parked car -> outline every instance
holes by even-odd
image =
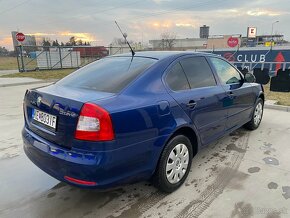
[[[180,52],[139,52],[133,57],[129,54],[110,56],[97,61],[82,68],[52,85],[26,91],[24,102],[25,125],[22,132],[25,152],[32,162],[44,171],[59,180],[76,186],[102,189],[138,181],[151,179],[157,188],[166,192],[172,192],[181,186],[188,175],[192,163],[192,159],[201,148],[244,125],[249,129],[253,130],[259,127],[263,115],[264,95],[262,86],[256,83],[253,75],[248,73],[244,76],[232,65],[224,59],[215,55],[204,53]]]

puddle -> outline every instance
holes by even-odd
[[[286,200],[290,198],[290,186],[283,186],[282,188],[283,192],[282,196],[286,199]]]
[[[239,217],[248,218],[253,216],[254,214],[254,210],[251,204],[242,202],[239,202],[235,204],[235,207],[233,211],[232,212],[230,217],[234,218],[235,217]]]
[[[267,157],[262,160],[267,164],[274,165],[279,165],[279,160],[275,158],[271,157]]]
[[[270,152],[274,152],[277,150],[273,148],[272,149],[272,145],[273,144],[264,142],[264,145],[260,147],[260,150],[263,150],[265,155],[269,155],[272,153]]]
[[[240,153],[245,153],[246,151],[247,150],[238,147],[233,143],[229,144],[228,144],[226,148],[227,151],[236,151]]]
[[[268,189],[277,189],[278,188],[278,184],[274,182],[270,182],[268,185]]]
[[[260,171],[260,168],[258,167],[252,167],[248,169],[248,172],[251,173],[256,173]]]

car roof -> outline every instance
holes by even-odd
[[[176,56],[176,57],[190,54],[193,55],[213,56],[217,56],[217,55],[210,53],[203,52],[185,51],[144,51],[140,52],[136,52],[134,56],[135,57],[142,57],[155,59],[159,60],[172,56]],[[130,53],[124,53],[122,54],[117,54],[110,57],[130,57],[133,55]]]

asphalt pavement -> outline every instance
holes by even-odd
[[[23,151],[21,137],[21,130],[23,126],[22,101],[24,93],[27,88],[42,86],[46,84],[32,84],[6,87],[0,87],[0,217],[110,217],[158,217],[162,218],[175,217],[181,218],[188,217],[231,217],[235,218],[248,217],[290,217],[290,113],[278,110],[265,109],[263,120],[258,130],[251,132],[242,128],[210,145],[194,158],[189,176],[182,187],[174,193],[168,195],[158,191],[148,182],[142,182],[117,188],[113,190],[100,192],[92,190],[84,190],[61,183],[44,173],[28,160]]]

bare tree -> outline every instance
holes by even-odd
[[[112,43],[111,44],[115,46],[121,46],[127,43],[125,41],[123,38],[114,38]]]
[[[120,38],[114,38],[111,44],[111,45],[118,46],[125,46],[123,45],[127,46],[127,44],[125,40],[126,39]],[[128,41],[131,45],[135,43],[133,40],[128,40]]]
[[[83,41],[80,39],[79,38],[76,42],[77,45],[83,45]]]
[[[161,34],[161,40],[160,47],[164,49],[168,49],[171,50],[173,47],[175,43],[176,39],[176,34],[174,33],[165,32]]]

